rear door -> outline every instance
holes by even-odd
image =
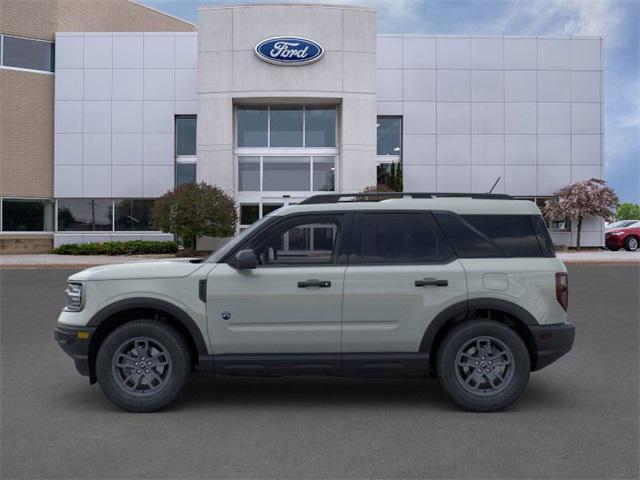
[[[466,272],[455,256],[430,212],[415,211],[411,212],[376,212],[356,214],[348,266],[345,276],[343,308],[343,324],[342,347],[343,354],[393,352],[418,353],[424,333],[432,319],[448,306],[467,299]]]

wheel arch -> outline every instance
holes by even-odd
[[[165,300],[141,297],[121,300],[105,307],[92,317],[87,326],[95,328],[90,340],[88,356],[90,383],[96,383],[95,364],[98,350],[103,341],[113,330],[126,323],[137,319],[148,318],[169,324],[178,330],[187,341],[194,366],[199,370],[207,370],[209,366],[207,360],[209,356],[204,338],[200,329],[191,316],[179,307]]]
[[[531,359],[532,371],[536,369],[537,359],[537,351],[534,336],[528,327],[539,325],[536,319],[527,311],[515,303],[504,300],[489,298],[477,298],[457,303],[448,307],[435,317],[426,330],[420,345],[420,351],[429,353],[429,371],[432,375],[435,371],[435,363],[438,349],[443,339],[450,330],[463,321],[478,318],[495,320],[512,328],[524,341]]]

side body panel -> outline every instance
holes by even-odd
[[[567,272],[564,265],[558,258],[489,258],[485,259],[460,259],[467,273],[468,293],[469,301],[480,298],[485,299],[489,298],[512,302],[531,314],[540,325],[563,323],[567,318],[567,313],[556,300],[555,283],[555,272]]]
[[[259,267],[253,270],[237,270],[226,264],[219,264],[210,273],[207,284],[207,310],[209,334],[214,354],[239,354],[340,353],[342,295],[345,266],[275,267]],[[331,282],[331,286],[327,288],[314,287],[300,288],[297,283],[313,279]]]
[[[443,310],[452,305],[467,300],[467,290],[465,273],[460,261],[456,260],[442,265],[391,265],[349,266],[345,276],[342,347],[343,353],[372,352],[419,352],[422,339],[431,320]],[[416,286],[415,282],[424,279],[447,280],[448,286]]]

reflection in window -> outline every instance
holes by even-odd
[[[384,155],[401,156],[401,125],[402,121],[401,117],[378,117],[377,122],[377,156]]]
[[[301,107],[271,107],[270,112],[270,147],[303,147],[303,111]]]
[[[335,188],[335,157],[313,157],[313,191],[333,191]]]
[[[240,207],[240,225],[250,225],[259,219],[259,204],[241,204]]]
[[[184,184],[195,183],[196,181],[196,163],[190,162],[189,163],[183,162],[178,162],[176,165],[176,187]]]
[[[192,156],[196,155],[197,131],[197,120],[195,115],[188,115],[183,116],[176,116],[175,121],[175,132],[176,156]]]
[[[2,54],[2,65],[9,67],[20,68],[50,72],[54,72],[54,44],[50,42],[3,35],[2,40],[3,49]]]
[[[242,156],[238,158],[238,179],[239,183],[238,187],[239,191],[260,191],[260,157],[252,157]]]
[[[237,141],[238,147],[268,147],[268,111],[267,107],[239,107],[237,113]]]
[[[113,205],[111,200],[107,199],[58,199],[58,231],[112,231],[112,213]]]
[[[154,203],[154,200],[148,199],[123,199],[115,201],[115,231],[148,231],[153,230],[151,223],[152,212]]]
[[[264,157],[263,162],[263,191],[310,191],[310,157],[277,157]]]
[[[5,199],[2,200],[2,230],[5,231],[17,232],[28,231],[34,232],[53,231],[53,209],[54,205],[51,200],[15,199]]]
[[[336,147],[336,108],[305,107],[305,147]]]
[[[548,229],[554,231],[571,231],[571,220],[568,218],[556,221],[545,220]],[[535,203],[541,211],[544,211],[544,208],[547,201],[552,200],[557,200],[557,197],[517,197],[518,199],[531,201]]]

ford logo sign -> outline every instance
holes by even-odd
[[[280,65],[304,65],[312,63],[320,59],[324,52],[323,47],[318,43],[312,40],[300,37],[274,37],[263,40],[255,46],[255,54],[262,60],[269,63]]]

